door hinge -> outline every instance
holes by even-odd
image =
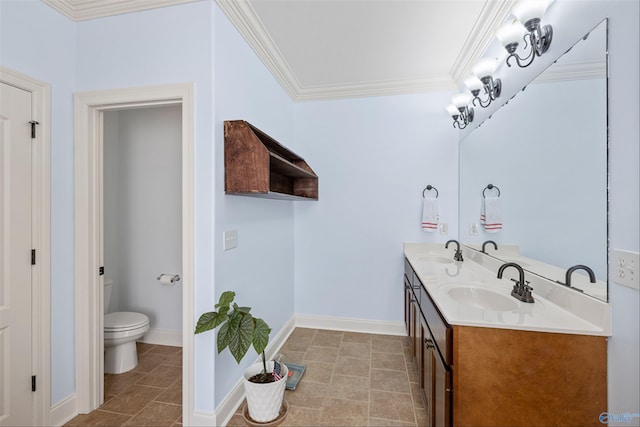
[[[36,138],[36,125],[39,125],[39,122],[37,121],[31,121],[29,122],[31,125],[31,137],[32,139]]]
[[[31,265],[36,265],[36,251],[37,250],[33,249],[31,251]]]
[[[31,378],[32,392],[35,392],[36,390],[36,377],[34,374]]]
[[[100,276],[104,275],[104,266],[100,266],[102,267],[99,267],[99,275],[102,275]]]

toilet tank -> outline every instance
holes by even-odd
[[[110,303],[113,281],[105,278],[104,283],[104,314],[108,313],[108,308]]]

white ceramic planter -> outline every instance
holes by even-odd
[[[287,366],[281,363],[282,371],[282,378],[275,382],[263,384],[259,383],[252,383],[247,379],[263,371],[263,363],[257,363],[247,368],[244,373],[244,388],[250,417],[257,422],[270,422],[278,417],[282,405],[288,372]],[[267,361],[266,363],[268,372],[273,371],[273,361]]]

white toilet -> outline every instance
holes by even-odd
[[[104,372],[111,374],[119,374],[129,371],[137,366],[138,362],[136,344],[136,340],[142,337],[149,329],[149,320],[147,316],[143,314],[134,312],[119,312],[107,313],[108,308],[111,296],[112,285],[112,281],[105,281],[104,288],[104,347],[105,351],[104,364]]]

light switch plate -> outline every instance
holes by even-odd
[[[229,230],[231,231],[227,231],[223,232],[223,249],[226,251],[237,247],[238,243],[238,234],[237,230]]]
[[[447,235],[448,233],[448,223],[439,223],[439,228],[441,236],[442,235]]]
[[[613,249],[612,256],[613,257],[611,266],[613,274],[613,278],[616,283],[638,290],[640,290],[640,273],[639,269],[640,265],[640,253],[625,250]]]

